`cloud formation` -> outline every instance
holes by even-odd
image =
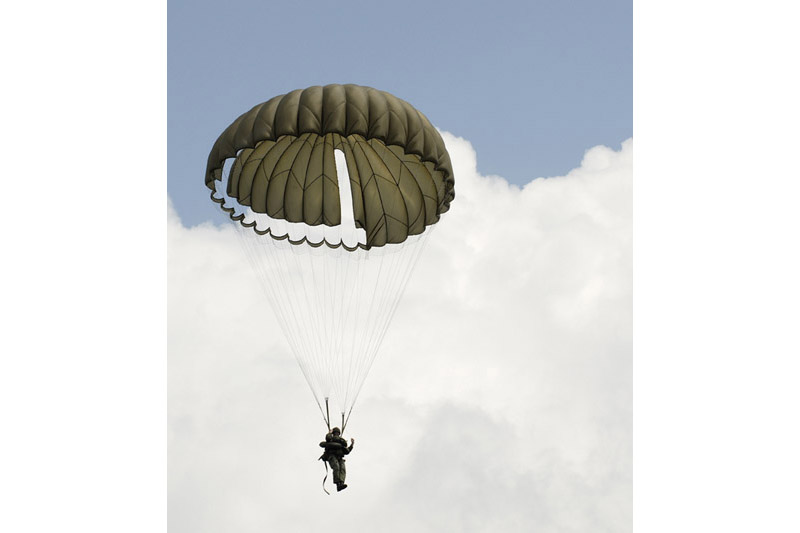
[[[631,222],[632,140],[624,141],[619,152],[600,145],[587,151],[581,165],[565,176],[537,179],[520,189],[499,177],[478,175],[475,150],[466,140],[444,133],[456,177],[456,199],[430,238],[360,396],[346,433],[358,441],[348,461],[348,490],[326,497],[320,486],[324,470],[318,458],[325,425],[263,294],[247,292],[257,283],[230,227],[205,224],[186,229],[171,208],[169,217],[169,523],[171,532],[307,531],[329,527],[353,531],[567,531],[618,532],[631,530]]]

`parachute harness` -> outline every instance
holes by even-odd
[[[325,486],[327,480],[328,474],[328,466],[326,458],[327,448],[323,453],[318,460],[322,460],[325,470],[325,475],[322,482],[322,487],[324,492],[328,495],[330,495]],[[330,433],[330,426],[328,423],[328,429]],[[326,408],[327,406],[327,398],[326,400]],[[341,434],[343,435],[343,431]]]

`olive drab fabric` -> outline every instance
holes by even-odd
[[[333,481],[337,486],[346,482],[346,463],[344,458],[338,458],[334,456],[329,456],[327,461],[332,471],[333,475]]]
[[[209,155],[204,183],[213,190],[215,180],[221,180],[223,165],[227,159],[234,158],[227,187],[228,196],[257,213],[264,213],[273,218],[313,225],[335,226],[341,224],[341,210],[334,151],[340,149],[346,157],[356,226],[366,231],[366,248],[402,242],[433,224],[448,210],[454,197],[454,180],[451,162],[441,137],[425,116],[406,102],[377,89],[353,85],[327,85],[292,91],[256,106],[236,119],[216,141]]]
[[[332,432],[325,435],[325,442],[319,444],[325,447],[325,452],[322,458],[327,461],[332,470],[334,482],[337,486],[345,483],[346,477],[346,462],[344,456],[349,454],[353,448],[353,444],[348,445],[347,440]]]

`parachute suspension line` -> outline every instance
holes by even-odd
[[[348,298],[344,304],[343,311],[340,315],[339,325],[340,329],[340,342],[339,353],[343,356],[337,372],[337,382],[339,386],[339,397],[342,403],[341,410],[345,410],[347,406],[347,370],[345,363],[351,363],[357,353],[356,342],[357,335],[368,328],[367,317],[360,317],[364,306],[360,305],[363,301],[364,277],[364,267],[368,257],[362,249],[345,256],[345,273],[347,277]]]
[[[383,261],[378,261],[378,272],[375,285],[371,287],[372,291],[372,295],[369,306],[360,306],[356,311],[356,318],[355,323],[362,324],[362,327],[358,328],[351,351],[352,355],[350,359],[346,376],[347,380],[343,375],[343,381],[346,381],[343,405],[349,405],[349,392],[351,385],[353,374],[353,366],[357,358],[362,352],[365,337],[366,337],[370,328],[366,327],[369,319],[375,316],[372,310],[377,291],[377,279],[380,279],[380,273],[383,266]],[[358,302],[364,302],[363,291],[369,280],[365,280],[366,276],[360,276],[358,280]],[[375,260],[368,264],[368,273],[372,273],[369,269],[370,265],[374,271]],[[364,255],[363,263],[368,263],[372,257]],[[366,316],[360,317],[360,313],[365,313]]]
[[[277,272],[279,276],[283,276],[284,270],[276,267],[268,248],[280,243],[268,235],[258,235],[253,228],[244,227],[240,222],[234,220],[217,206],[215,206],[215,215],[224,217],[225,223],[233,226],[233,231],[238,239],[248,261],[259,279],[259,283],[266,295],[293,351],[297,351],[302,342],[302,338],[298,339],[297,335],[289,325],[284,306],[278,305],[282,300],[290,302],[288,308],[294,319],[296,311],[288,298],[280,298],[273,284],[266,282]],[[215,192],[218,198],[222,198],[224,207],[237,207],[226,194],[226,184],[221,180],[215,182]],[[234,213],[238,215],[243,214],[247,223],[258,222],[258,216],[246,209]],[[307,382],[311,385],[312,376],[302,360],[298,359],[299,365]],[[232,166],[233,159],[227,159],[223,171],[223,176],[229,179]],[[322,412],[319,400],[315,394],[315,401]]]
[[[293,329],[288,327],[289,319],[288,321],[284,309],[288,308],[293,320],[297,320],[297,313],[295,308],[291,301],[287,306],[276,305],[282,300],[274,284],[264,282],[263,284],[267,289],[271,297],[270,302],[274,303],[273,307],[279,317],[282,326],[286,332],[290,344],[294,349],[302,343],[302,339],[299,339]],[[251,236],[263,260],[259,262],[262,279],[266,281],[268,275],[277,276],[284,278],[286,269],[275,264],[267,247],[274,246],[273,239],[268,236],[263,236],[259,243],[256,236]],[[269,265],[271,272],[267,271],[267,265]]]
[[[376,350],[380,346],[400,302],[400,297],[405,291],[407,285],[415,268],[422,251],[426,245],[433,228],[429,227],[427,232],[409,245],[413,247],[405,257],[398,260],[407,259],[396,271],[394,275],[400,275],[401,279],[394,292],[387,300],[389,307],[389,311],[385,318],[383,327],[375,347]]]
[[[376,321],[371,330],[360,339],[360,343],[358,351],[359,356],[355,366],[355,372],[351,369],[348,387],[348,393],[359,383],[367,363],[374,354],[370,353],[373,338],[377,330],[380,326],[377,321],[381,314],[380,310],[386,297],[383,291],[388,290],[388,286],[393,282],[391,262],[397,258],[393,257],[387,258],[384,254],[385,250],[381,250],[379,259],[380,263],[379,269],[372,288],[373,299],[371,299],[368,312]],[[380,286],[380,280],[384,279],[385,275],[386,283]],[[354,397],[351,403],[355,401]],[[384,273],[388,271],[388,275]]]
[[[286,313],[282,310],[286,309],[290,312],[293,320],[297,322],[297,312],[293,302],[289,299],[284,298],[279,293],[275,284],[267,282],[269,276],[278,277],[282,280],[278,285],[285,288],[287,282],[285,278],[287,269],[284,265],[278,265],[276,259],[267,247],[270,246],[277,246],[277,242],[273,242],[273,238],[265,234],[263,245],[259,247],[263,260],[261,263],[262,269],[262,279],[265,279],[264,285],[268,287],[272,296],[271,301],[277,314],[281,315],[281,321],[290,344],[293,350],[301,349],[303,341],[302,337],[299,338],[293,328],[289,328],[289,322],[286,318]],[[309,379],[306,367],[301,361],[298,361],[306,379]],[[282,306],[278,304],[282,301],[286,301],[287,306]],[[266,265],[269,265],[269,271],[267,271]],[[276,252],[275,256],[280,255]]]
[[[377,351],[381,344],[399,304],[400,299],[399,296],[403,294],[424,248],[433,229],[433,226],[429,226],[423,234],[419,235],[415,241],[404,245],[413,247],[404,264],[399,270],[403,274],[401,283],[394,289],[393,293],[387,300],[390,304],[391,308],[388,314],[385,318],[380,333],[371,349],[373,354],[367,364],[359,381],[357,381],[357,386],[352,403],[354,405],[363,387],[364,379],[370,370],[375,358]],[[398,256],[407,254],[397,253]],[[350,413],[346,416],[349,420]]]
[[[225,216],[227,222],[232,224],[248,259],[258,276],[293,351],[297,354],[311,350],[306,338],[289,325],[301,323],[298,317],[304,315],[297,308],[293,299],[289,297],[286,292],[291,285],[288,281],[294,270],[288,266],[287,252],[295,248],[286,241],[279,241],[268,235],[259,235],[251,228],[247,228]],[[317,377],[322,374],[313,367],[309,367],[304,357],[296,357],[298,364],[312,391],[318,390]],[[245,210],[245,222],[249,223],[256,222],[260,226],[259,216],[251,211]],[[315,392],[314,397],[320,411],[324,414],[319,398]],[[270,283],[269,280],[275,280],[276,276],[280,279],[280,283]],[[307,328],[308,317],[303,316]],[[229,197],[222,193],[224,199],[229,201]]]
[[[336,334],[334,317],[341,313],[340,302],[337,298],[335,278],[338,267],[338,253],[341,250],[324,250],[325,256],[320,256],[321,261],[323,268],[323,282],[322,293],[325,297],[324,309],[325,345],[322,347],[323,351],[321,355],[328,363],[328,367],[326,375],[332,376],[332,366],[338,365],[341,358],[341,353],[336,348]],[[336,386],[337,380],[332,380],[332,387]]]
[[[343,289],[342,300],[340,300],[338,312],[335,320],[336,336],[336,340],[334,350],[336,357],[335,366],[332,370],[337,389],[337,397],[341,403],[342,393],[341,388],[342,378],[342,367],[347,355],[347,348],[346,341],[349,335],[347,326],[351,323],[349,318],[351,309],[352,298],[346,299],[344,293],[350,285],[350,280],[347,276],[348,271],[347,264],[352,262],[349,257],[344,257],[337,261],[337,266],[342,269],[345,275],[345,281]]]
[[[288,250],[280,249],[291,245],[283,241],[278,241],[266,234],[261,249],[264,260],[263,265],[269,265],[269,272],[264,268],[263,275],[265,280],[274,279],[276,274],[279,279],[279,283],[264,283],[273,289],[273,293],[276,297],[272,300],[276,309],[288,308],[291,314],[291,322],[286,325],[285,330],[295,354],[308,349],[308,340],[292,327],[291,324],[302,324],[307,323],[302,311],[298,309],[295,301],[286,294],[286,290],[291,286],[290,279],[293,273],[286,257]],[[315,378],[313,368],[309,370],[306,361],[300,358],[296,358],[303,373],[313,390]],[[315,399],[322,412],[319,399],[315,395]],[[280,295],[277,290],[281,290]]]
[[[322,293],[324,297],[323,309],[325,314],[323,322],[325,330],[325,340],[322,356],[326,353],[330,353],[333,348],[333,340],[332,317],[335,311],[335,295],[334,286],[331,280],[331,271],[335,265],[335,261],[323,260],[321,261],[322,267]],[[333,262],[333,265],[329,264]]]
[[[325,273],[327,262],[322,260],[322,273],[317,272],[319,271],[316,250],[311,252],[311,274],[313,282],[314,291],[312,295],[313,306],[312,309],[317,309],[318,327],[322,334],[317,336],[318,344],[318,348],[317,355],[323,363],[326,361],[330,362],[330,358],[326,358],[325,355],[330,349],[330,335],[328,323],[329,308],[328,295]],[[329,375],[329,369],[326,368],[325,375]]]
[[[321,263],[321,268],[321,281],[314,284],[319,289],[316,293],[322,296],[321,306],[323,315],[322,320],[322,326],[324,333],[323,343],[320,348],[320,355],[324,357],[326,353],[330,352],[332,348],[332,338],[331,317],[334,311],[334,305],[332,289],[332,284],[329,279],[330,261],[323,257],[317,256],[316,251],[311,253],[315,260],[312,264]],[[316,269],[313,274],[316,276]],[[330,357],[326,359],[330,362]],[[321,259],[319,262],[315,259]]]
[[[311,366],[314,376],[309,380],[309,385],[317,398],[318,390],[327,394],[331,385],[337,385],[336,373],[331,373],[331,357],[326,355],[337,343],[341,346],[341,342],[332,336],[332,326],[335,317],[341,315],[343,321],[345,313],[335,312],[334,304],[341,306],[342,299],[332,303],[330,299],[336,299],[336,294],[323,285],[332,285],[330,271],[332,267],[337,267],[333,277],[341,277],[342,265],[349,263],[341,258],[352,255],[340,249],[334,250],[323,248],[319,251],[313,250],[309,253],[302,254],[303,262],[294,257],[297,253],[291,254],[295,261],[292,271],[304,274],[303,286],[296,290],[297,295],[304,294],[305,304],[306,334],[310,330],[322,331],[319,320],[321,320],[327,333],[323,338],[315,337],[316,343],[304,350],[297,350],[296,354],[301,364],[305,358]],[[325,294],[329,302],[321,303],[313,296]],[[347,331],[343,328],[339,328],[338,338],[340,339]],[[308,251],[308,247],[291,247],[292,253],[299,249]],[[319,290],[309,290],[312,280]],[[338,360],[341,356],[342,350],[334,350]],[[282,282],[282,286],[287,286],[287,282]],[[327,265],[332,260],[334,265]],[[311,267],[313,271],[303,267]],[[308,328],[309,323],[314,325]],[[328,273],[323,275],[320,271]],[[322,265],[316,264],[322,261]]]
[[[327,303],[319,302],[315,295],[325,295],[324,285],[320,286],[319,277],[316,273],[319,269],[314,265],[322,260],[324,266],[327,258],[323,255],[318,255],[317,250],[306,250],[305,258],[310,269],[304,268],[304,264],[296,264],[297,270],[304,274],[304,278],[302,290],[307,303],[306,309],[311,326],[306,328],[309,332],[318,332],[313,336],[316,341],[308,354],[314,366],[320,393],[330,397],[331,388],[330,357],[325,357],[330,349],[330,338],[328,332]],[[309,292],[309,283],[316,289]],[[327,252],[327,250],[318,250],[322,252]]]
[[[363,359],[368,356],[365,353],[365,348],[368,344],[368,339],[371,332],[367,328],[363,328],[355,353],[358,356],[351,359],[347,383],[347,392],[345,398],[345,405],[349,405],[349,394],[355,378],[361,373],[360,371]],[[382,278],[382,274],[385,262],[385,258],[381,256],[378,265],[378,272],[374,279],[374,283],[371,283],[371,290],[372,296],[369,304],[366,308],[367,317],[374,319],[378,316],[374,311],[376,298],[379,293],[379,282]],[[353,367],[355,366],[359,371],[354,372]],[[369,282],[373,281],[371,278]]]
[[[258,264],[263,284],[270,294],[270,299],[273,308],[279,316],[280,322],[294,353],[296,354],[309,349],[307,340],[289,325],[306,323],[305,317],[299,318],[302,313],[298,310],[294,300],[287,295],[285,291],[291,286],[288,278],[292,275],[292,271],[287,262],[285,250],[281,247],[292,246],[284,241],[277,241],[268,235],[260,236],[248,228],[241,228],[250,232],[249,236],[253,241],[262,258]],[[314,379],[317,374],[312,367],[310,370],[304,358],[295,357],[304,376],[310,387],[315,390]],[[274,278],[276,274],[280,281],[278,284],[268,282],[270,277]],[[288,321],[284,309],[288,309],[292,319]],[[315,395],[315,400],[322,413],[319,397]]]
[[[347,260],[338,254],[335,261],[336,269],[335,267],[336,276],[334,282],[334,286],[341,291],[333,300],[338,303],[337,311],[334,315],[333,325],[335,334],[332,349],[334,354],[340,359],[343,357],[345,330],[345,315],[349,311],[352,298],[347,299],[347,289],[350,285],[347,275],[348,269],[345,268]],[[340,383],[338,376],[336,382]],[[341,367],[341,363],[337,366]]]
[[[407,244],[405,242],[399,246],[404,250],[396,252],[390,256],[388,263],[388,272],[387,276],[390,282],[385,284],[387,292],[378,303],[379,306],[375,313],[376,317],[384,317],[383,322],[377,324],[370,337],[364,350],[364,368],[361,370],[366,374],[380,344],[376,344],[376,340],[381,337],[381,331],[388,326],[388,321],[385,319],[386,315],[387,307],[391,305],[391,299],[395,292],[394,284],[398,278],[397,274],[398,266],[403,258],[409,250],[406,249]]]
[[[326,337],[325,333],[324,314],[325,307],[318,302],[320,292],[319,285],[316,274],[314,251],[309,251],[308,261],[310,273],[310,281],[313,291],[309,291],[308,283],[302,283],[302,289],[306,304],[305,308],[308,313],[309,325],[312,330],[322,332],[322,335],[312,336],[312,356],[317,364],[324,368],[324,349],[323,342]],[[325,384],[322,391],[328,398],[330,393],[328,384]],[[327,374],[324,370],[318,374],[321,377]],[[304,275],[309,272],[303,271]]]
[[[343,342],[346,332],[344,326],[347,322],[344,322],[348,309],[345,303],[344,294],[337,294],[331,303],[333,312],[331,313],[330,322],[333,329],[331,337],[331,348],[333,357],[330,358],[331,367],[330,374],[333,378],[333,384],[336,389],[337,398],[341,398],[341,369],[345,356]],[[334,260],[338,280],[339,274],[343,267],[342,262],[342,258],[337,254]],[[333,285],[338,286],[335,281]]]
[[[320,250],[306,248],[293,253],[296,269],[303,274],[302,291],[307,304],[305,308],[307,316],[306,332],[317,332],[316,336],[312,333],[312,346],[309,354],[316,370],[316,375],[320,393],[330,398],[331,386],[328,367],[329,361],[326,355],[327,332],[326,317],[326,306],[324,302],[324,285],[321,285],[316,272],[318,270],[315,265],[321,258],[324,266],[324,257],[317,256]],[[323,302],[318,301],[322,296]]]
[[[330,424],[329,405],[329,399],[327,396],[325,399],[325,409],[326,415],[325,419],[328,431],[329,433],[331,430]]]
[[[324,358],[320,352],[322,340],[318,335],[310,335],[309,332],[320,331],[320,314],[313,311],[320,309],[309,292],[307,285],[315,280],[309,277],[309,268],[313,268],[314,256],[306,249],[295,250],[295,245],[288,244],[291,248],[278,255],[282,261],[286,271],[300,278],[293,284],[282,280],[282,284],[288,291],[291,286],[295,287],[294,293],[302,292],[306,306],[301,305],[303,322],[296,321],[295,323],[301,332],[305,331],[307,335],[300,335],[304,340],[304,346],[295,352],[298,362],[308,360],[312,370],[312,379],[308,382],[316,398],[318,393],[330,397],[330,384],[324,381],[325,371]],[[297,258],[299,254],[307,257],[307,263]],[[288,262],[291,258],[293,264],[290,269]],[[287,300],[292,301],[292,298],[287,295]],[[301,291],[296,290],[299,283]],[[325,420],[330,420],[328,415]],[[319,292],[313,291],[314,295]]]
[[[342,430],[342,434],[343,434],[348,421],[349,421],[350,415],[352,412],[353,407],[351,407],[347,414],[347,416],[344,420],[343,418]]]

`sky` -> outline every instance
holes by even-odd
[[[538,180],[520,188],[476,170],[476,150],[467,139],[444,133],[457,181],[458,197],[430,237],[347,426],[346,437],[357,439],[348,461],[348,490],[328,497],[322,490],[323,464],[317,460],[326,427],[270,305],[260,291],[250,290],[257,282],[231,226],[208,223],[187,227],[170,204],[168,222],[169,480],[169,524],[171,532],[256,531],[310,531],[325,528],[334,515],[339,529],[350,531],[542,531],[631,531],[632,522],[631,214],[633,140],[624,141],[618,151],[601,145],[588,150],[579,165],[565,175]]]
[[[437,127],[469,139],[478,153],[478,168],[484,175],[498,175],[521,186],[538,177],[563,175],[578,164],[587,148],[601,144],[615,148],[632,135],[632,3],[625,0],[550,2],[498,1],[494,2],[410,1],[399,3],[365,1],[319,2],[270,2],[242,0],[228,2],[171,0],[168,4],[168,190],[176,210],[190,226],[209,218],[205,189],[197,186],[213,141],[239,114],[274,96],[299,88],[332,83],[353,83],[382,89],[413,104]]]

